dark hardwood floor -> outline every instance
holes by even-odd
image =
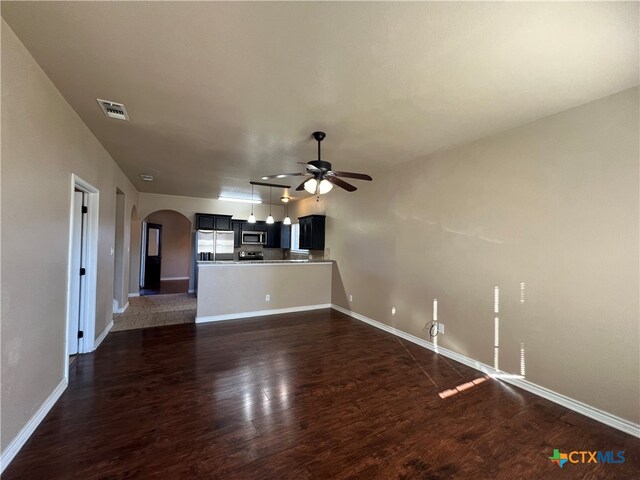
[[[640,470],[640,440],[491,378],[444,399],[438,393],[482,377],[480,373],[331,310],[320,311],[198,325],[189,324],[111,333],[96,353],[80,356],[71,368],[69,387],[3,475],[3,479],[302,479],[578,479],[636,479]],[[554,450],[625,450],[625,464],[567,464],[561,469],[549,460]]]

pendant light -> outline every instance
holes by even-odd
[[[288,214],[288,203],[285,208],[286,208],[286,215],[283,221],[283,224],[286,225],[291,225],[291,219]]]
[[[269,205],[270,208],[269,215],[266,220],[266,224],[272,224],[274,223],[274,219],[272,215],[271,209],[272,207],[271,203],[271,199],[272,187],[268,187],[270,188]]]
[[[252,204],[251,209],[251,213],[248,220],[248,223],[256,223],[256,218],[253,211],[253,203]],[[253,201],[254,197],[254,188],[253,184],[251,185],[252,191],[251,197],[252,201]]]

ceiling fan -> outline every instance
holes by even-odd
[[[317,131],[311,134],[318,143],[318,159],[307,163],[301,162],[297,162],[306,165],[306,172],[300,172],[270,175],[262,177],[263,180],[293,176],[308,177],[295,190],[300,191],[305,190],[312,194],[320,195],[328,192],[336,185],[350,192],[357,190],[357,188],[338,177],[371,181],[372,177],[367,174],[338,171],[332,170],[332,163],[321,160],[321,143],[327,135],[323,132]]]

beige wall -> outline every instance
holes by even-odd
[[[190,221],[183,215],[174,211],[168,210],[163,210],[153,213],[147,217],[146,221],[150,223],[154,223],[162,225],[162,244],[161,279],[174,278],[189,277],[190,266],[193,261],[192,236],[192,226]]]
[[[312,264],[251,264],[207,265],[199,266],[197,314],[197,321],[204,317],[235,314],[267,310],[317,305],[327,305],[331,303],[331,287],[332,263],[314,263]],[[266,293],[271,295],[270,301],[265,300]]]
[[[425,326],[431,319],[433,298],[439,300],[439,318],[446,326],[439,345],[493,366],[493,288],[501,288],[501,312],[500,367],[507,372],[519,373],[519,343],[525,343],[527,380],[634,422],[640,421],[639,248],[639,128],[638,89],[635,88],[499,134],[424,158],[415,159],[389,171],[373,172],[373,183],[358,182],[359,191],[349,194],[335,189],[318,204],[311,198],[296,204],[291,215],[327,212],[327,245],[339,269],[334,275],[333,302],[348,308],[347,295],[353,294],[352,310],[425,339]],[[520,303],[520,282],[525,283],[525,302]],[[391,316],[392,305],[397,308],[397,316]]]
[[[2,369],[1,384],[1,445],[4,449],[63,379],[65,362],[67,275],[71,191],[71,174],[75,173],[100,190],[96,318],[95,335],[99,336],[112,319],[114,260],[110,251],[114,244],[115,229],[116,187],[125,193],[126,212],[137,200],[137,192],[101,145],[66,102],[4,21],[2,25],[2,126],[2,212],[1,288],[2,292],[1,324]],[[125,246],[129,244],[129,224],[124,225]],[[46,242],[42,242],[42,236],[32,232],[45,232]]]

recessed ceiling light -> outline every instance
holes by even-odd
[[[154,180],[154,177],[151,175],[145,174],[141,174],[140,177],[143,181],[146,181],[150,182]]]
[[[263,202],[260,200],[256,200],[240,198],[227,197],[223,196],[219,196],[217,200],[224,201],[234,202],[245,203],[260,204]]]

